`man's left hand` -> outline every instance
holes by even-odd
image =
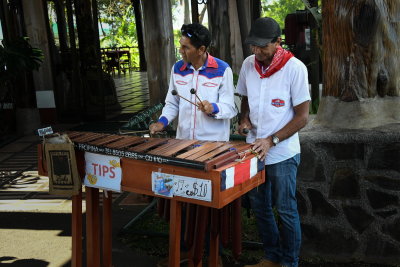
[[[198,106],[199,110],[200,110],[206,113],[207,114],[212,114],[212,113],[214,110],[213,105],[206,100],[202,101],[197,103],[200,105]]]
[[[258,158],[262,161],[264,161],[268,151],[273,145],[272,138],[270,137],[266,137],[268,138],[264,138],[256,139],[256,140],[252,148],[258,155]]]

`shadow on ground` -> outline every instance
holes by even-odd
[[[33,259],[18,259],[14,257],[13,257],[3,256],[5,257],[0,257],[0,266],[20,267],[45,267],[49,265],[49,262],[41,260]]]

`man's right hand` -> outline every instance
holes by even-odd
[[[163,130],[164,128],[164,124],[160,122],[155,122],[157,123],[153,123],[149,126],[150,134],[154,134]]]
[[[247,135],[252,128],[251,122],[247,119],[242,119],[241,123],[238,128],[238,133],[243,136],[247,136]]]

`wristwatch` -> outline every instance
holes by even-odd
[[[279,138],[275,135],[270,136],[272,137],[272,141],[274,146],[275,146],[280,142]]]

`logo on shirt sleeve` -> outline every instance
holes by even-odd
[[[276,107],[281,107],[285,106],[285,101],[281,99],[272,99],[271,104],[272,105]]]

